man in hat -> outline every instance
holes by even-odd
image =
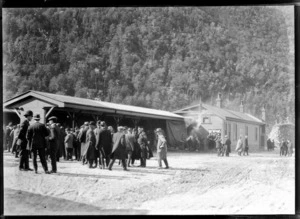
[[[248,157],[248,152],[249,148],[248,143],[248,138],[246,134],[243,147],[243,153],[244,157],[246,154]]]
[[[225,136],[225,145],[224,143],[225,149],[225,155],[228,156],[229,156],[229,153],[231,153],[231,142],[228,136],[226,134]]]
[[[13,131],[13,138],[14,136],[12,146],[12,151],[15,152],[15,158],[16,158],[20,157],[18,156],[19,152],[19,148],[18,148],[16,143],[18,138],[18,135],[20,131],[20,124],[17,124],[15,129]]]
[[[135,136],[132,132],[132,128],[127,128],[125,135],[126,145],[127,156],[128,156],[127,162],[127,166],[130,167],[130,163],[132,160],[132,155],[134,150],[134,146],[135,140],[136,142]]]
[[[112,167],[116,159],[118,159],[122,161],[122,165],[124,170],[127,170],[125,159],[126,159],[126,148],[125,135],[123,132],[124,128],[121,126],[118,127],[118,132],[113,134],[112,142],[113,146],[110,156],[111,159],[109,164],[108,167],[109,170],[112,170]]]
[[[96,146],[95,148],[96,142],[96,137],[94,131],[94,130],[96,127],[96,125],[94,121],[90,121],[92,122],[89,122],[89,128],[86,132],[86,141],[85,150],[83,154],[83,155],[88,162],[89,164],[89,168],[92,168],[92,165],[96,157]]]
[[[75,127],[75,129],[73,133],[74,137],[74,141],[73,144],[74,150],[75,158],[78,162],[80,159],[80,142],[78,141],[79,129],[78,127]]]
[[[58,150],[56,155],[57,159],[58,163],[59,162],[59,158],[63,156],[64,158],[64,160],[66,160],[66,156],[64,144],[65,132],[64,128],[62,127],[60,123],[56,123],[56,126],[59,128],[57,129],[59,132],[59,145]]]
[[[158,141],[157,142],[157,149],[159,169],[162,168],[162,164],[161,160],[163,160],[165,164],[166,167],[164,168],[168,169],[169,168],[167,158],[167,142],[165,137],[161,128],[157,128],[156,131]]]
[[[57,171],[57,163],[56,165],[57,159],[57,152],[59,148],[59,129],[56,125],[55,122],[57,121],[57,117],[53,116],[49,118],[50,134],[49,138],[50,154],[51,164],[52,168],[51,173],[56,173]]]
[[[25,120],[22,121],[20,125],[20,131],[18,135],[18,137],[17,144],[20,149],[20,157],[19,170],[28,170],[32,171],[33,170],[29,168],[29,156],[28,158],[29,152],[27,146],[27,142],[28,144],[26,137],[27,131],[30,124],[29,122],[31,121],[33,116],[33,112],[30,110],[29,110],[24,113]]]
[[[238,154],[240,157],[243,149],[243,144],[242,137],[241,135],[237,142],[236,149],[235,149],[238,153]]]
[[[111,153],[112,149],[112,137],[111,133],[107,128],[105,121],[101,121],[100,124],[99,130],[96,133],[96,148],[98,149],[99,153],[99,165],[100,169],[102,166],[103,170],[105,166],[108,167],[110,161],[109,154]],[[104,162],[104,157],[105,159],[105,164]]]
[[[73,146],[74,137],[73,135],[70,128],[66,128],[66,133],[67,133],[64,140],[66,152],[66,159],[69,160],[69,158],[72,162]]]
[[[37,158],[37,154],[39,155],[43,168],[45,172],[45,173],[49,174],[47,163],[45,159],[45,149],[47,145],[46,144],[46,137],[48,136],[48,132],[46,126],[38,121],[40,121],[40,116],[41,115],[37,114],[32,118],[35,120],[35,123],[29,126],[26,137],[29,143],[30,148],[33,153],[33,164],[35,172],[36,173],[38,173]]]
[[[82,128],[80,130],[78,135],[78,139],[81,145],[80,146],[80,157],[81,155],[82,164],[86,163],[85,162],[85,157],[83,155],[85,150],[86,138],[86,133],[89,128],[89,122],[84,122],[84,124]]]
[[[139,166],[143,167],[146,167],[147,151],[148,140],[145,132],[143,128],[141,128],[143,127],[139,128],[138,140],[137,140],[141,150],[141,165]]]
[[[9,153],[11,148],[12,147],[12,143],[13,139],[12,138],[11,133],[13,129],[12,121],[11,123],[10,121],[8,125],[6,128],[5,141],[6,145],[5,145]]]

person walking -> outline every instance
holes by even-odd
[[[237,151],[239,156],[241,156],[241,155],[243,148],[242,136],[241,135],[237,142],[236,148],[236,152]]]
[[[68,128],[66,130],[66,135],[64,140],[66,152],[66,160],[71,160],[72,162],[73,149],[74,137],[72,133],[71,134],[71,130],[72,129]]]
[[[126,158],[126,143],[125,139],[124,128],[121,126],[120,126],[116,129],[118,130],[117,132],[113,134],[112,143],[113,146],[112,151],[110,155],[111,160],[108,166],[108,170],[112,170],[112,167],[116,159],[117,159],[121,160],[123,168],[123,170],[127,171],[127,168],[125,160]]]
[[[89,122],[89,127],[87,131],[86,132],[86,141],[85,150],[83,154],[83,156],[87,161],[89,165],[89,168],[93,168],[93,166],[92,166],[96,156],[96,137],[94,131],[94,130],[96,127],[96,125],[94,121],[90,121],[92,122]]]
[[[157,128],[156,130],[157,138],[157,145],[158,163],[159,167],[157,168],[161,169],[162,167],[162,159],[164,162],[166,167],[164,168],[168,169],[169,167],[167,159],[167,142],[165,137],[161,128]]]
[[[36,175],[38,172],[37,158],[37,154],[39,155],[40,161],[46,174],[47,174],[51,173],[48,171],[47,163],[45,157],[46,139],[47,136],[48,138],[48,133],[47,129],[45,125],[39,122],[40,120],[40,115],[36,113],[33,118],[36,122],[29,126],[26,137],[29,144],[29,147],[33,154],[33,164]]]
[[[56,125],[57,117],[53,116],[49,118],[50,135],[48,139],[49,143],[49,152],[51,161],[52,171],[51,169],[50,173],[56,173],[57,171],[57,155],[59,148],[60,139],[59,134],[59,129]]]
[[[248,153],[249,148],[248,143],[248,138],[246,134],[243,147],[243,156],[248,155],[246,156],[250,155]]]
[[[132,128],[128,128],[126,131],[125,136],[126,145],[127,159],[127,167],[130,167],[130,163],[132,158],[132,156],[134,149],[135,136],[134,135],[132,132]]]
[[[228,136],[226,134],[225,136],[225,145],[224,143],[225,147],[225,155],[228,156],[229,156],[229,153],[231,153],[231,142]]]
[[[20,131],[18,137],[17,144],[20,149],[20,157],[19,170],[23,170],[27,171],[28,170],[32,171],[31,167],[30,169],[29,166],[29,154],[27,145],[28,143],[26,136],[28,128],[30,125],[30,123],[28,123],[32,120],[33,114],[34,113],[30,110],[29,110],[24,113],[25,120],[22,121],[20,125]]]

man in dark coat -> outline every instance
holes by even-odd
[[[80,154],[82,162],[82,164],[85,164],[86,159],[85,158],[83,155],[85,150],[86,140],[86,133],[89,128],[89,122],[84,122],[84,124],[82,128],[80,130],[78,135],[78,139],[80,143]]]
[[[30,148],[33,153],[33,164],[35,172],[36,173],[38,173],[37,158],[37,154],[39,155],[43,168],[45,172],[45,173],[49,174],[47,163],[45,159],[46,138],[48,136],[48,132],[47,129],[44,124],[43,124],[39,122],[40,118],[40,114],[36,114],[33,118],[35,121],[35,123],[29,126],[26,137],[29,143]]]
[[[124,170],[127,170],[126,161],[125,163],[126,155],[126,144],[125,139],[124,128],[121,126],[118,127],[118,132],[113,134],[112,142],[113,146],[110,159],[111,158],[108,168],[110,170],[112,170],[112,167],[116,159],[118,159],[122,161],[122,165]]]
[[[105,164],[107,168],[108,167],[110,160],[109,156],[112,150],[112,137],[111,133],[107,128],[107,126],[105,122],[101,120],[99,129],[96,132],[96,148],[98,149],[99,155],[99,166],[101,169],[101,166],[104,170]],[[104,164],[104,160],[105,158],[105,162]]]
[[[96,155],[96,146],[95,148],[96,142],[96,137],[94,131],[94,130],[96,127],[96,126],[95,122],[91,121],[89,124],[89,128],[86,133],[86,141],[85,150],[83,154],[84,158],[85,157],[89,164],[89,168],[92,168],[92,165],[95,159]]]
[[[59,148],[59,140],[60,142],[59,133],[59,129],[56,125],[55,123],[57,119],[55,116],[53,116],[49,118],[50,134],[49,139],[48,137],[49,143],[49,151],[51,162],[51,164],[52,168],[51,173],[56,173],[57,171],[57,163],[56,165],[57,159],[57,152]]]
[[[80,142],[78,141],[79,129],[78,127],[75,127],[75,131],[73,132],[74,138],[74,152],[76,160],[79,161],[80,159]]]
[[[134,165],[135,160],[140,160],[141,156],[141,150],[139,145],[137,141],[138,141],[138,131],[137,129],[133,129],[133,135],[135,136],[134,147],[133,151],[131,164]]]
[[[141,167],[146,167],[147,150],[147,146],[148,140],[145,132],[143,128],[140,128],[139,136],[138,139],[138,143],[140,147],[141,151]]]
[[[18,137],[17,144],[20,149],[20,157],[19,170],[28,170],[32,171],[33,170],[29,168],[29,156],[28,158],[29,152],[27,146],[28,143],[26,137],[27,131],[30,124],[28,123],[32,120],[33,114],[34,113],[30,110],[26,112],[25,112],[24,116],[26,119],[20,123],[20,131]]]
[[[224,143],[225,147],[225,155],[228,156],[229,156],[229,153],[231,153],[231,142],[227,135],[225,137],[225,145]]]
[[[243,155],[247,155],[248,157],[248,149],[249,151],[248,141],[247,134],[245,137],[243,148]]]
[[[272,143],[270,138],[268,138],[267,141],[267,150],[270,151],[272,147]]]
[[[61,125],[60,123],[56,123],[57,128],[58,126],[59,134],[59,148],[57,152],[57,160],[59,163],[59,158],[63,156],[64,158],[64,160],[66,160],[66,156],[64,144],[64,139],[66,134],[64,129]]]

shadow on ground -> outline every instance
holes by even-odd
[[[9,189],[6,188],[4,192],[4,215],[78,215],[111,215],[128,214],[134,215],[147,214],[148,210],[124,209],[103,209],[99,207],[83,203],[76,202],[64,199],[27,192],[19,190]]]

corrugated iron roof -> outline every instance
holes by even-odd
[[[261,120],[251,115],[246,113],[242,113],[237,111],[230,110],[223,108],[221,108],[214,106],[206,104],[202,104],[202,107],[211,112],[215,114],[224,119],[232,119],[246,121],[251,122],[264,124],[265,123]],[[199,107],[199,104],[184,108],[183,109],[174,111],[174,113],[180,113],[185,111],[191,109],[198,107]]]
[[[6,101],[6,102],[11,101],[15,98],[20,98],[22,95],[27,94],[31,92],[37,94],[46,98],[49,98],[59,102],[73,104],[85,106],[89,106],[99,108],[104,108],[117,111],[126,114],[126,112],[130,113],[130,115],[135,115],[132,113],[139,113],[153,115],[161,116],[170,118],[179,119],[183,119],[183,117],[174,113],[162,110],[159,110],[142,107],[133,106],[129,105],[119,104],[107,102],[95,100],[83,98],[69,96],[56,94],[37,91],[28,91],[11,99]]]

